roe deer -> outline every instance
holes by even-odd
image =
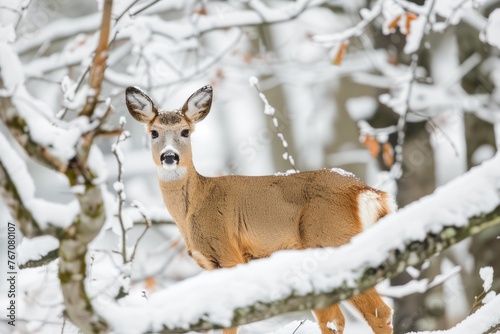
[[[131,115],[138,121],[145,124],[151,139],[152,154],[164,202],[182,234],[189,254],[202,268],[209,270],[234,266],[254,259],[263,258],[278,250],[318,247],[335,247],[345,244],[354,236],[373,224],[381,217],[395,210],[395,203],[390,195],[367,186],[352,175],[341,170],[323,170],[298,173],[287,176],[261,176],[257,177],[239,176],[207,177],[198,174],[193,164],[190,137],[196,123],[204,119],[210,111],[212,100],[212,88],[206,85],[190,96],[180,110],[168,111],[159,110],[150,97],[137,87],[127,87],[126,92],[126,104]],[[374,288],[348,300],[362,315],[376,334],[393,334],[391,308],[386,305]],[[323,309],[313,310],[323,334],[343,333],[345,320],[338,304]],[[223,329],[224,334],[237,333],[237,328]]]

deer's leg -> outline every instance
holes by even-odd
[[[336,304],[323,309],[314,310],[315,315],[322,333],[323,334],[343,334],[344,329],[345,325],[345,319],[339,306]]]
[[[349,301],[362,315],[376,334],[393,334],[392,317],[393,311],[382,299],[378,293],[373,287],[359,295],[352,297]]]
[[[234,328],[223,329],[223,334],[237,334],[238,330],[238,327],[232,327]]]

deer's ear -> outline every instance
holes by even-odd
[[[185,103],[182,109],[182,113],[192,122],[198,122],[204,119],[208,114],[210,110],[212,101],[212,87],[207,85],[201,88],[191,95]]]
[[[152,100],[146,93],[139,88],[135,86],[126,88],[126,103],[129,113],[138,121],[142,123],[148,123],[152,120],[157,116],[157,109]]]

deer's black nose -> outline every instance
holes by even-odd
[[[179,162],[179,155],[176,153],[171,151],[167,151],[162,154],[160,158],[162,163],[164,163],[168,165],[171,165],[175,163],[178,164]]]

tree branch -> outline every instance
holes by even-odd
[[[49,168],[64,172],[67,167],[66,162],[62,161],[51,153],[51,152],[34,140],[30,134],[25,131],[27,124],[26,120],[16,112],[11,97],[0,97],[0,119],[7,127],[12,135],[23,149],[34,159],[39,163]],[[2,86],[2,78],[0,78],[0,86]]]
[[[314,249],[298,251],[284,251],[273,255],[268,259],[256,260],[236,268],[216,270],[188,280],[172,288],[150,296],[147,307],[122,309],[115,304],[105,304],[102,313],[114,330],[120,332],[126,330],[118,320],[131,313],[142,319],[143,332],[150,331],[168,333],[182,333],[190,330],[201,331],[216,328],[237,326],[264,319],[287,312],[325,307],[351,297],[375,285],[381,281],[401,273],[408,266],[415,266],[437,253],[468,237],[500,223],[500,155],[449,183],[432,194],[390,216],[384,217],[379,223],[352,239],[350,243],[338,248]],[[194,309],[188,306],[194,304],[199,306]],[[165,304],[165,300],[177,301]],[[234,295],[240,296],[236,301]]]
[[[80,115],[86,116],[90,117],[94,111],[100,93],[106,65],[106,60],[108,56],[108,43],[110,32],[112,8],[112,0],[104,0],[99,42],[95,54],[92,66],[90,70],[89,81],[90,93],[88,94],[86,103]]]
[[[2,154],[0,157],[0,195],[7,207],[12,217],[18,222],[20,229],[24,236],[30,238],[47,234],[54,236],[62,234],[62,225],[44,221],[42,222],[37,220],[37,212],[33,212],[32,208],[28,207],[26,202],[30,202],[31,206],[36,205],[39,200],[34,197],[34,186],[31,178],[24,163],[17,153],[10,147],[5,137],[0,132],[0,150]],[[58,204],[49,203],[57,209]]]
[[[57,248],[55,249],[50,251],[39,259],[35,260],[30,260],[24,263],[20,264],[19,265],[19,269],[33,268],[42,266],[46,265],[55,260],[58,259],[59,255],[59,249]]]
[[[1,160],[0,161],[0,189],[2,200],[6,203],[11,215],[18,223],[23,235],[30,237],[38,236],[43,234],[38,224],[34,219],[30,211],[26,209],[20,197],[15,184],[12,181]]]

